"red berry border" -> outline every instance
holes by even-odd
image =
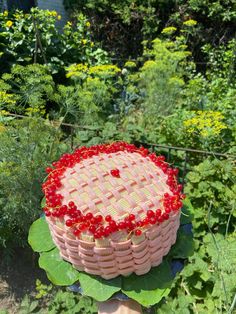
[[[182,192],[182,185],[177,182],[178,168],[171,168],[165,161],[165,156],[158,156],[154,153],[149,153],[148,149],[141,147],[139,148],[134,145],[123,142],[116,142],[111,144],[96,145],[88,148],[84,147],[77,149],[71,154],[64,154],[57,162],[53,162],[51,167],[45,168],[48,174],[47,178],[42,187],[46,200],[46,204],[44,208],[45,215],[48,217],[62,218],[66,215],[70,217],[65,223],[71,230],[76,237],[80,236],[81,232],[88,231],[97,239],[107,237],[112,233],[117,231],[126,230],[128,234],[134,234],[136,237],[142,235],[142,229],[148,226],[159,224],[169,219],[169,213],[178,211],[182,206],[182,200],[185,196]],[[166,182],[170,189],[173,195],[165,193],[162,200],[163,206],[162,211],[159,207],[155,210],[148,210],[145,218],[141,220],[137,220],[134,214],[130,214],[122,221],[116,222],[109,214],[105,217],[98,215],[95,216],[90,212],[84,215],[71,200],[67,205],[62,205],[63,196],[56,193],[58,188],[62,186],[60,178],[67,168],[71,168],[83,160],[101,154],[109,154],[118,152],[125,151],[132,153],[136,152],[149,159],[166,174],[168,178]],[[109,173],[116,177],[120,177],[118,169],[114,169]]]

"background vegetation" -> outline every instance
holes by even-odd
[[[11,255],[13,259],[16,248],[27,250],[27,235],[30,224],[40,215],[41,187],[45,174],[44,168],[58,158],[60,154],[79,145],[88,145],[117,140],[161,144],[192,148],[227,154],[224,158],[209,157],[199,154],[189,154],[185,192],[187,196],[186,205],[191,212],[195,245],[195,252],[176,279],[174,286],[169,297],[158,305],[158,313],[233,313],[236,301],[235,274],[236,259],[235,244],[236,236],[235,232],[236,220],[235,200],[236,110],[236,33],[236,6],[234,1],[205,1],[199,0],[179,1],[148,1],[148,6],[142,1],[112,1],[108,0],[84,1],[65,0],[65,4],[71,13],[71,19],[60,32],[54,24],[61,18],[55,11],[41,11],[34,8],[29,15],[18,11],[0,13],[0,209],[0,246],[3,257]],[[26,297],[21,304],[21,313],[41,313],[46,303],[52,313],[94,313],[96,310],[90,298],[79,302],[73,293],[65,292],[37,282],[38,301]],[[172,162],[183,167],[183,154],[178,151],[173,154]],[[16,115],[27,116],[20,119]]]

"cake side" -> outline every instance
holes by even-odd
[[[119,275],[127,276],[134,272],[138,275],[146,274],[152,267],[160,265],[164,256],[168,253],[171,247],[176,241],[176,236],[179,225],[180,213],[178,212],[170,215],[168,220],[158,225],[153,226],[142,233],[138,243],[134,236],[124,241],[114,241],[109,237],[106,246],[101,246],[97,243],[76,238],[61,225],[59,226],[55,223],[55,219],[51,217],[47,219],[53,239],[59,250],[62,258],[70,262],[77,269],[91,274],[98,275],[106,279],[116,278]]]
[[[181,199],[185,197],[181,192],[182,186],[178,184],[177,179],[178,170],[170,168],[162,156],[157,156],[143,148],[138,148],[133,145],[121,142],[111,144],[95,146],[88,148],[82,147],[70,155],[66,154],[57,162],[53,163],[54,168],[47,168],[48,176],[47,181],[42,185],[46,198],[46,205],[44,209],[54,241],[58,247],[63,258],[71,262],[77,269],[101,276],[107,279],[115,277],[120,274],[127,275],[133,272],[140,275],[149,271],[151,267],[159,265],[176,239],[176,233],[179,226],[179,210],[182,206]]]

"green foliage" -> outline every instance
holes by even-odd
[[[95,303],[90,298],[78,296],[70,292],[58,291],[55,296],[53,300],[50,303],[48,307],[47,313],[54,314],[60,313],[67,314],[75,314],[79,313],[84,314],[93,314],[97,313],[97,309]]]
[[[0,91],[4,96],[0,101],[0,108],[9,111],[13,113],[26,114],[30,116],[41,116],[45,115],[46,111],[46,103],[53,100],[53,94],[55,87],[53,79],[49,72],[48,68],[42,65],[37,64],[27,65],[28,66],[14,65],[11,69],[11,73],[9,74],[7,73],[2,75]]]
[[[61,154],[66,149],[66,145],[60,143],[60,132],[56,129],[44,123],[39,124],[37,120],[25,119],[21,121],[9,121],[7,125],[3,125],[0,134],[0,194],[0,246],[8,247],[12,245],[24,245],[30,224],[36,219],[40,212],[40,200],[42,196],[41,187],[42,181],[45,176],[44,168]]]
[[[189,173],[187,177],[188,181],[185,190],[186,193],[191,200],[191,202],[195,210],[195,222],[194,227],[197,231],[196,236],[201,237],[206,231],[208,227],[222,234],[226,234],[234,231],[236,221],[235,220],[236,216],[235,213],[236,203],[235,192],[236,190],[235,175],[236,174],[234,165],[229,161],[222,161],[217,159],[211,160],[206,159],[205,161],[194,167],[193,171]]]
[[[48,251],[54,248],[55,246],[52,240],[48,226],[42,218],[39,218],[32,224],[29,230],[28,242],[35,252],[39,252]],[[40,233],[38,233],[38,230],[40,230]]]
[[[42,283],[38,278],[36,281],[36,291],[38,292],[36,296],[34,297],[37,299],[41,299],[49,295],[49,294],[52,290],[53,286],[51,285],[46,285]]]
[[[41,252],[39,260],[39,266],[47,272],[47,275],[49,279],[52,283],[56,285],[67,286],[72,284],[79,280],[79,275],[78,271],[75,270],[70,263],[65,262],[61,257],[57,248],[54,247],[53,249],[49,251],[45,251]]]
[[[79,281],[85,295],[89,296],[98,301],[101,302],[108,300],[114,293],[120,291],[121,289],[122,284],[122,280],[121,276],[108,280],[106,280],[100,277],[91,275],[84,273],[81,272],[79,275]]]
[[[113,2],[108,0],[101,0],[97,1],[93,0],[86,1],[64,0],[64,4],[67,9],[79,10],[83,12],[91,11],[93,15],[100,16],[105,16],[109,15],[119,21],[119,23],[125,26],[129,25],[136,24],[137,27],[140,27],[140,30],[143,34],[147,36],[154,33],[157,29],[160,22],[160,20],[156,18],[157,9],[162,10],[167,9],[172,1],[168,0],[166,3],[154,1],[148,1],[147,4],[142,1],[138,0],[133,1],[129,0],[121,0]],[[110,23],[111,28],[113,29],[113,20]],[[141,28],[138,23],[142,22]],[[105,25],[102,25],[102,28],[105,29]]]
[[[214,19],[219,21],[223,20],[224,21],[235,21],[236,17],[236,9],[235,2],[232,0],[227,0],[223,2],[219,0],[213,2],[209,0],[205,1],[201,0],[189,0],[189,8],[193,11],[198,13],[202,13],[206,16],[211,19]],[[180,1],[178,2],[186,4],[185,3],[184,1]]]
[[[68,101],[74,104],[78,113],[77,117],[74,121],[82,125],[93,125],[95,120],[97,125],[102,125],[109,115],[114,114],[114,103],[113,96],[115,99],[119,86],[122,82],[118,75],[120,74],[121,70],[117,67],[113,65],[100,65],[88,67],[86,64],[76,64],[78,65],[73,65],[67,68],[67,78],[69,78],[75,83],[74,87],[70,86],[70,87],[59,86],[59,101],[66,103]]]
[[[188,76],[188,67],[190,67],[190,63],[187,59],[190,53],[184,49],[180,47],[178,42],[163,41],[159,39],[155,39],[153,42],[153,49],[145,51],[145,55],[151,56],[154,60],[146,61],[141,69],[139,85],[141,89],[140,92],[145,95],[142,104],[141,109],[149,122],[153,125],[154,121],[158,115],[164,115],[172,113],[174,109],[178,104],[181,93],[181,89],[184,84],[184,76]]]
[[[194,168],[188,175],[188,182],[186,186],[185,191],[191,201],[187,200],[185,204],[190,210],[193,217],[193,232],[195,240],[195,254],[189,258],[189,262],[180,274],[170,295],[158,310],[157,313],[233,313],[234,296],[236,292],[235,285],[235,276],[234,272],[236,259],[235,242],[236,221],[235,208],[236,203],[235,192],[235,169],[230,161],[222,161],[215,159],[212,161],[206,160]]]
[[[236,6],[234,0],[219,1],[201,0],[167,0],[163,1],[155,0],[148,1],[136,0],[121,0],[117,1],[105,0],[87,0],[89,1],[64,0],[65,7],[71,11],[78,11],[89,15],[92,25],[93,34],[96,38],[103,39],[104,44],[109,51],[115,52],[117,56],[127,57],[132,56],[136,57],[141,54],[142,49],[141,44],[143,40],[151,40],[162,34],[163,28],[174,28],[179,33],[186,33],[189,45],[194,53],[196,60],[201,62],[205,60],[201,52],[201,46],[206,43],[210,43],[214,45],[227,42],[229,39],[234,37],[234,32],[236,17]],[[197,27],[193,23],[187,21],[197,21]],[[120,45],[121,41],[125,45]]]
[[[19,312],[19,314],[23,314],[36,313],[42,313],[41,311],[37,311],[38,303],[39,305],[38,301],[32,301],[32,303],[28,295],[26,295],[23,299],[20,305]]]
[[[52,286],[43,285],[40,281],[37,280],[36,285],[36,289],[42,291],[42,290],[47,293],[40,293],[40,298],[36,296],[37,300],[27,295],[23,299],[18,309],[18,313],[23,314],[35,313],[38,314],[75,314],[79,313],[84,314],[93,314],[97,313],[97,309],[96,305],[93,300],[87,297],[83,297],[78,294],[75,294],[62,289],[52,289]]]
[[[90,24],[87,20],[84,15],[80,14],[75,16],[73,22],[67,22],[61,33],[56,26],[56,21],[61,18],[56,11],[40,10],[34,7],[29,14],[25,14],[21,11],[16,11],[9,15],[7,11],[0,14],[0,25],[1,23],[0,34],[1,41],[0,50],[0,56],[1,64],[0,73],[9,69],[10,65],[17,62],[24,65],[34,63],[40,63],[47,64],[51,71],[55,73],[62,70],[63,66],[76,62],[80,62],[97,63],[106,60],[106,53],[93,42],[90,33]]]

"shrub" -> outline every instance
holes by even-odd
[[[15,63],[25,65],[33,63],[40,63],[47,64],[53,74],[62,70],[64,65],[68,65],[77,62],[83,62],[94,63],[106,60],[106,53],[93,42],[90,33],[90,24],[84,15],[80,14],[76,16],[72,22],[68,21],[61,33],[56,26],[56,21],[60,18],[56,11],[40,10],[34,7],[29,14],[25,14],[21,11],[16,11],[10,15],[7,11],[0,13],[0,36],[2,42],[0,46],[0,53],[1,65],[0,72],[4,72],[9,71],[10,66]]]
[[[61,152],[68,148],[60,142],[60,132],[51,126],[34,119],[27,118],[20,121],[9,121],[1,126],[0,133],[0,209],[0,246],[9,248],[16,246],[25,246],[28,231],[30,224],[40,215],[40,201],[42,197],[41,185],[45,174],[44,170],[47,165],[57,158]]]
[[[11,112],[12,113],[43,116],[46,112],[46,106],[48,102],[53,101],[53,97],[55,89],[55,84],[51,75],[47,67],[42,65],[36,64],[23,66],[19,65],[14,65],[11,70],[10,74],[3,74],[0,88],[0,92],[2,96],[0,99],[0,108]]]

